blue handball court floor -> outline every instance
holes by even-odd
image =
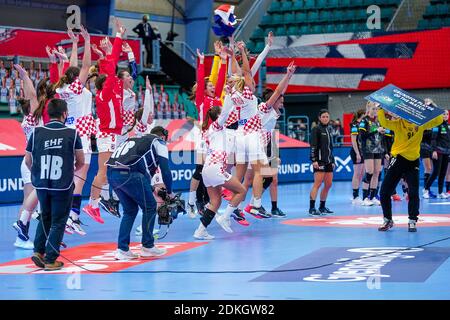
[[[200,220],[181,216],[174,221],[167,236],[156,244],[169,250],[165,256],[150,260],[114,261],[114,253],[120,220],[102,211],[106,224],[100,225],[82,213],[81,219],[86,225],[87,236],[65,235],[64,240],[68,247],[61,253],[73,263],[61,258],[67,268],[57,272],[47,272],[36,269],[30,259],[31,252],[13,247],[16,233],[12,227],[19,207],[14,205],[0,207],[0,299],[57,299],[70,300],[79,299],[228,300],[343,299],[424,299],[437,300],[450,299],[450,240],[440,240],[450,237],[450,200],[421,200],[421,214],[417,233],[407,233],[407,201],[394,202],[393,207],[396,226],[387,233],[376,231],[382,220],[381,207],[364,207],[351,205],[351,182],[335,182],[326,205],[336,213],[324,217],[312,218],[307,215],[310,184],[281,185],[279,189],[279,207],[289,216],[285,219],[256,219],[247,215],[251,226],[245,227],[232,222],[233,234],[227,234],[214,220],[208,231],[217,238],[210,241],[196,241],[192,235]],[[140,239],[132,233],[133,249],[138,251]],[[270,210],[270,195],[264,194],[263,205]],[[33,239],[37,223],[33,219],[30,233]]]

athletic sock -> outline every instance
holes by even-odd
[[[94,209],[98,208],[99,206],[99,204],[100,198],[94,199],[90,198],[89,203]]]
[[[320,201],[320,205],[319,209],[324,209],[325,207],[325,205],[326,201]]]
[[[315,207],[315,200],[310,200],[310,209],[314,209]]]
[[[106,201],[108,201],[110,198],[109,184],[106,184],[102,186],[102,189],[100,194],[102,198]]]
[[[369,199],[372,200],[374,197],[375,199],[376,193],[376,189],[370,189]]]
[[[196,191],[190,191],[189,194],[188,204],[193,205],[195,204],[196,200]]]
[[[250,206],[252,206],[254,205],[254,198],[255,197],[251,196],[250,203],[249,202]]]
[[[353,189],[353,197],[355,200],[358,196],[359,198],[359,189]]]
[[[277,209],[277,201],[273,201],[271,202],[272,204],[272,211]]]
[[[234,207],[229,204],[228,205],[225,210],[224,215],[226,218],[230,218],[231,216],[231,215],[236,208],[237,207]]]
[[[262,204],[260,203],[262,202],[260,197],[259,199],[255,198],[254,200],[254,202],[253,207],[258,208],[260,208]]]
[[[32,214],[33,213],[28,211],[28,210],[25,209],[21,212],[19,220],[25,225],[27,225],[29,221]]]
[[[118,196],[114,190],[111,190],[112,198],[116,201],[120,201]]]
[[[368,198],[369,194],[369,190],[367,189],[363,189],[363,200],[367,198]]]

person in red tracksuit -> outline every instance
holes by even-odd
[[[206,116],[209,110],[215,106],[222,106],[221,97],[225,82],[227,57],[226,51],[221,52],[221,64],[217,81],[216,86],[207,78],[205,78],[204,55],[197,50],[199,60],[199,64],[197,70],[197,82],[193,89],[195,92],[195,104],[198,110],[200,126],[203,127],[203,122],[206,118],[208,122],[205,130],[202,129],[201,135],[196,143],[196,168],[191,183],[188,204],[188,213],[191,218],[195,218],[195,213],[194,204],[197,199],[198,208],[201,213],[203,207],[209,200],[206,189],[201,181],[201,174],[203,167],[203,163],[206,156],[206,146],[204,134],[208,129],[213,120]],[[203,195],[200,197],[195,195]]]
[[[116,74],[116,67],[119,61],[120,54],[122,50],[123,38],[126,30],[116,18],[116,23],[118,32],[115,38],[111,54],[107,54],[105,58],[99,61],[99,74],[95,84],[97,89],[96,102],[97,114],[99,122],[97,136],[98,158],[98,171],[92,184],[89,203],[82,210],[96,221],[100,223],[105,223],[100,214],[99,203],[101,190],[107,182],[105,162],[108,160],[116,148],[117,136],[122,135],[123,121],[122,115],[123,111],[123,82]]]

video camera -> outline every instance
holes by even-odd
[[[157,191],[157,195],[165,202],[157,209],[158,217],[158,225],[170,225],[177,217],[179,213],[186,214],[185,201],[181,199],[181,193],[177,193],[175,197],[172,200],[167,193],[167,191],[164,187]]]

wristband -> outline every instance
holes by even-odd
[[[133,52],[128,52],[128,60],[130,61],[134,61],[135,59]]]

